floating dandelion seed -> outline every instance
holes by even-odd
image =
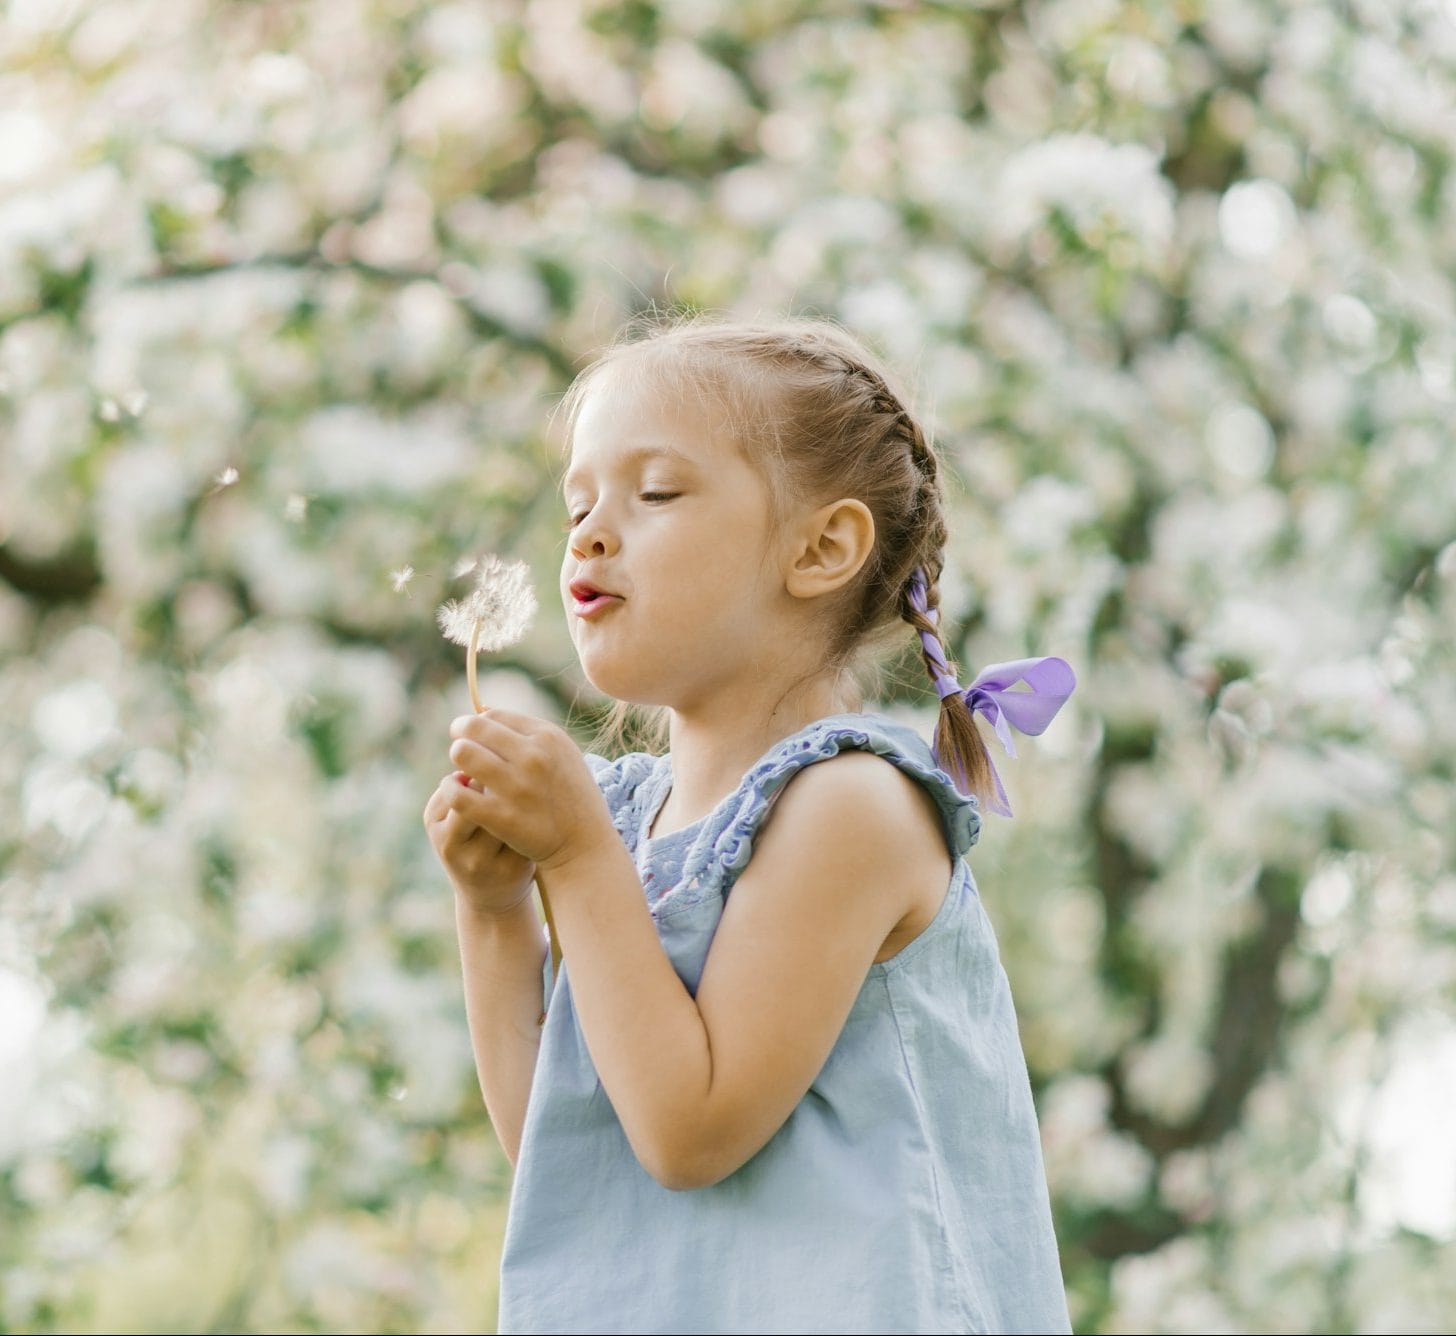
[[[407,586],[414,576],[415,572],[412,565],[408,564],[392,572],[390,576],[395,592],[404,592],[408,593]]]
[[[216,474],[213,480],[213,487],[208,491],[209,496],[215,494],[236,483],[240,476],[236,467],[229,465]]]
[[[494,555],[487,555],[475,564],[476,580],[474,590],[463,600],[449,600],[438,608],[437,620],[446,638],[467,648],[467,675],[472,701],[478,713],[482,708],[476,685],[476,664],[478,651],[498,651],[518,641],[525,633],[537,609],[537,602],[529,581],[529,571],[524,561],[506,562]]]
[[[284,516],[287,521],[296,523],[304,521],[307,512],[308,498],[301,493],[292,493],[286,499],[284,511]]]

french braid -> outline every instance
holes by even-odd
[[[894,570],[898,615],[918,632],[928,632],[938,643],[952,675],[958,673],[939,624],[939,578],[944,566],[944,551],[948,536],[937,459],[918,422],[876,369],[851,354],[820,341],[795,340],[792,348],[798,356],[827,366],[863,386],[868,412],[890,419],[884,438],[901,443],[907,450],[919,481],[905,526],[910,541],[904,544],[897,561],[890,552],[882,555],[880,564],[887,572]],[[943,697],[932,746],[941,764],[970,793],[984,800],[993,793],[993,775],[988,749],[962,692]],[[915,607],[911,597],[911,580],[916,566],[923,568],[926,586],[924,606],[936,616],[928,616]],[[922,662],[933,683],[939,671],[923,641],[917,636]]]

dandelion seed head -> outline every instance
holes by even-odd
[[[449,600],[438,608],[437,619],[445,638],[468,648],[475,625],[480,623],[477,651],[496,651],[515,643],[524,635],[537,609],[537,601],[530,584],[528,567],[523,561],[506,562],[494,555],[487,555],[474,564],[476,571],[475,588],[462,600]]]
[[[456,644],[468,646],[472,621],[467,608],[462,602],[452,599],[440,605],[437,611],[437,621],[445,637]]]

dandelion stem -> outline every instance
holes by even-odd
[[[480,618],[473,620],[470,642],[467,651],[467,677],[469,690],[473,706],[476,713],[482,712],[484,708],[478,692],[476,658],[481,626]]]
[[[481,625],[480,619],[476,618],[472,624],[470,641],[467,651],[467,678],[469,690],[475,713],[481,713],[484,709],[478,690],[476,661]],[[556,977],[560,970],[561,952],[553,916],[546,893],[537,882],[537,887],[548,933],[552,964],[552,978]]]

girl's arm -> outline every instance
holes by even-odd
[[[467,1018],[479,1084],[492,1125],[509,1161],[515,1166],[540,1040],[539,1020],[543,1002],[543,968],[546,946],[539,918],[530,900],[503,912],[475,908],[457,892],[455,903]]]
[[[426,831],[454,890],[467,1017],[479,1084],[497,1136],[511,1163],[515,1163],[538,1049],[544,943],[529,900],[535,868],[532,863],[484,828],[480,819],[490,811],[489,798],[470,776],[458,772],[443,779],[427,802],[422,815]]]
[[[584,1038],[608,1096],[641,1163],[663,1185],[680,1190],[713,1184],[742,1165],[781,1127],[825,1062],[879,951],[897,926],[920,928],[937,909],[949,882],[950,861],[938,813],[921,786],[882,758],[859,751],[806,766],[782,791],[771,818],[758,833],[752,860],[734,884],[694,998],[678,978],[657,937],[632,858],[619,839],[604,840],[556,865],[538,865],[537,880],[551,899]]]

